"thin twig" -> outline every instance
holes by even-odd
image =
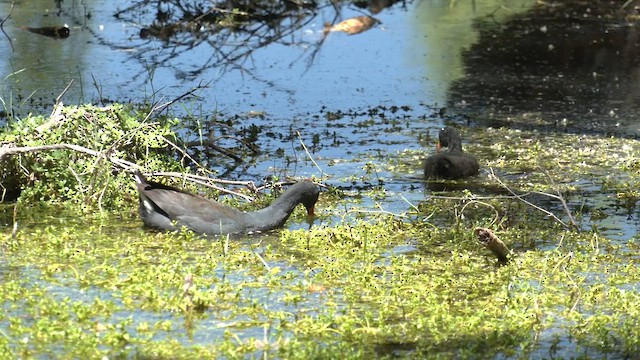
[[[570,228],[571,226],[563,221],[561,219],[551,212],[534,204],[527,200],[521,195],[517,194],[503,182],[499,178],[494,172],[492,168],[490,170],[490,176],[494,178],[498,183],[502,187],[510,193],[517,199],[522,202],[550,216],[567,228]],[[550,194],[544,194],[549,196],[554,198],[554,195]]]
[[[348,210],[345,212],[350,213],[367,214],[386,215],[390,215],[394,217],[401,218],[407,218],[408,216],[404,214],[399,214],[388,211],[383,209],[378,205],[379,209],[381,210],[372,210],[354,209]]]
[[[13,240],[15,238],[18,231],[18,222],[17,218],[18,210],[18,202],[16,202],[15,206],[14,204],[13,215],[13,222],[12,234],[11,236]]]
[[[308,149],[304,143],[302,139],[301,135],[299,131],[296,131],[297,134],[300,142],[307,155],[312,162],[320,172],[323,177],[326,175],[311,155]]]
[[[213,182],[224,184],[245,186],[254,192],[257,189],[253,182],[249,181],[233,181],[229,180],[215,179],[203,176],[177,172],[153,172],[152,176],[172,177],[190,181],[190,182],[214,189],[223,193],[240,197],[249,202],[255,201],[252,197],[210,184]]]
[[[200,83],[195,87],[178,96],[172,100],[160,105],[154,106],[152,112],[161,112],[163,111],[170,106],[179,101],[189,96],[194,94],[195,92],[199,90],[206,89],[211,82],[212,80],[203,85],[202,86],[202,82]]]
[[[418,207],[409,201],[404,195],[400,194],[400,198],[404,201],[412,208],[416,211],[420,211]]]
[[[471,204],[478,204],[483,205],[493,210],[495,216],[494,218],[488,226],[492,226],[496,223],[497,223],[500,216],[499,212],[496,208],[496,207],[488,203],[481,201],[476,200],[473,200],[469,201],[464,205],[460,211],[460,214],[463,214],[466,207]]]
[[[261,262],[266,269],[267,271],[271,271],[271,269],[270,267],[263,257],[257,252],[255,250],[251,241],[251,240],[248,241],[249,245],[249,246],[252,252]]]
[[[68,90],[73,83],[74,81],[74,79],[71,79],[67,85],[62,91],[56,98],[55,100],[55,104],[61,103],[60,102],[60,100],[62,97]]]
[[[198,162],[194,159],[183,149],[165,137],[164,140],[167,143],[180,153],[185,157],[192,161],[197,167],[201,169],[206,170],[206,168],[204,167]]]
[[[560,201],[570,221],[571,225],[575,227],[576,229],[579,228],[579,227],[572,214],[570,210],[566,201],[559,190],[559,188],[557,187],[555,182],[551,176],[546,170],[539,166],[538,168],[545,174],[551,183],[557,194],[556,198]]]
[[[45,132],[49,129],[53,127],[67,119],[67,116],[61,113],[64,108],[63,102],[56,102],[49,118],[46,122],[42,124],[35,129],[36,132],[41,134]]]

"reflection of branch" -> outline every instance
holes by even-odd
[[[326,39],[329,34],[329,32],[327,32],[323,31],[323,33],[322,37],[318,43],[317,43],[307,61],[307,65],[304,73],[306,73],[311,67],[312,66],[315,59]],[[334,23],[339,17],[339,13],[337,10],[336,12],[333,19],[331,23]],[[293,61],[290,65],[290,66],[293,65]]]
[[[130,6],[124,9],[117,12],[113,15],[114,17],[118,18],[123,14],[127,12],[129,12],[133,10],[144,6],[148,4],[148,0],[142,0],[137,3]]]
[[[9,13],[7,15],[0,23],[0,29],[7,39],[8,39],[12,49],[12,51],[16,51],[15,50],[13,46],[12,40],[5,31],[3,27],[4,23],[9,19],[12,13],[15,3],[15,1],[12,1]]]
[[[211,81],[207,83],[203,85],[202,86],[202,82],[198,84],[199,85],[186,92],[180,95],[172,100],[160,105],[154,106],[154,107],[149,115],[154,112],[161,112],[168,108],[168,107],[181,100],[189,96],[194,94],[196,91],[201,90],[207,88]]]
[[[231,69],[239,69],[255,78],[255,74],[248,72],[248,67],[245,63],[254,52],[275,43],[279,43],[288,46],[292,44],[299,45],[306,44],[305,48],[316,47],[311,55],[310,66],[324,40],[324,36],[317,44],[300,39],[302,29],[317,20],[316,16],[326,7],[333,6],[337,18],[341,3],[337,1],[321,6],[292,2],[248,2],[236,5],[232,2],[212,1],[209,9],[204,9],[183,1],[171,1],[172,7],[167,13],[171,18],[158,18],[144,28],[150,37],[162,40],[165,51],[141,51],[131,55],[134,59],[159,66],[174,67],[173,63],[180,57],[208,46],[205,52],[210,54],[208,58],[202,59],[201,63],[195,64],[195,69],[185,71],[175,68],[181,77],[195,78],[206,70],[213,67],[220,68],[224,71]],[[139,2],[115,14],[116,17],[134,22],[139,18],[138,14],[159,3],[159,0],[151,1],[147,0]],[[105,39],[100,40],[114,48],[129,48],[131,44],[121,45],[108,44]],[[152,44],[152,40],[148,39],[146,44]],[[152,58],[140,58],[148,55]],[[94,34],[98,39],[100,34]]]
[[[243,162],[242,158],[236,155],[217,145],[213,139],[206,138],[206,139],[197,140],[184,143],[184,146],[188,148],[196,146],[204,146],[208,148],[212,149],[232,159],[237,162]]]
[[[12,1],[9,13],[7,15],[0,23],[0,28],[3,28],[4,23],[6,22],[11,15],[15,4],[15,1]]]

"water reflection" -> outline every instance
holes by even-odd
[[[637,135],[637,118],[640,90],[637,79],[640,73],[637,63],[639,53],[637,24],[622,9],[596,2],[563,2],[557,4],[539,3],[529,11],[514,16],[505,21],[492,16],[477,20],[475,27],[479,32],[479,41],[464,53],[465,78],[455,82],[450,90],[449,104],[476,116],[480,115],[481,123],[492,125],[517,123],[521,126],[538,126],[574,131],[620,132],[629,135]]]
[[[428,50],[424,55],[411,58],[413,62],[420,62],[425,64],[425,75],[428,80],[423,83],[424,90],[435,103],[445,104],[449,95],[447,91],[453,82],[458,80],[464,82],[463,77],[468,76],[465,72],[462,52],[478,42],[478,32],[473,26],[476,19],[491,16],[503,22],[514,14],[526,11],[535,4],[535,0],[508,0],[504,1],[484,0],[477,0],[461,2],[454,2],[447,0],[439,1],[423,1],[418,3],[415,12],[415,17],[410,18],[415,28],[419,30],[416,35],[425,43]]]
[[[90,47],[77,45],[88,42],[82,31],[75,31],[77,26],[68,27],[74,23],[74,17],[63,13],[60,7],[51,9],[52,1],[34,0],[27,3],[19,2],[14,4],[0,3],[0,13],[10,15],[2,26],[8,38],[2,37],[0,44],[0,51],[6,55],[0,63],[0,73],[3,80],[0,84],[0,95],[4,111],[12,110],[23,116],[32,111],[38,112],[41,108],[49,109],[68,84],[82,74],[81,70],[87,67],[85,57]],[[75,92],[75,102],[79,101],[81,94]],[[81,90],[83,85],[79,84]]]
[[[407,2],[379,1],[363,4],[298,2],[269,3],[272,8],[258,9],[252,2],[240,12],[231,12],[230,2],[212,3],[210,8],[202,9],[191,3],[178,11],[177,2],[144,1],[133,4],[125,1],[96,1],[91,3],[63,2],[54,10],[48,1],[33,1],[28,4],[16,3],[10,20],[3,26],[16,49],[13,54],[8,42],[0,42],[0,51],[11,55],[0,67],[4,80],[0,85],[0,95],[20,117],[30,112],[49,113],[52,102],[73,78],[74,82],[62,99],[67,104],[90,102],[98,103],[172,99],[201,84],[210,86],[191,99],[193,108],[204,111],[227,110],[235,115],[255,110],[283,119],[306,113],[311,109],[318,112],[324,106],[336,109],[385,104],[406,104],[402,98],[410,98],[415,105],[425,98],[417,91],[422,81],[420,69],[406,68],[404,58],[413,58],[416,50],[423,51],[418,42],[405,49],[397,47],[412,29],[404,25],[403,12],[392,13],[386,9],[407,9]],[[347,39],[339,34],[324,37],[323,25],[362,14],[364,10],[376,15],[392,31],[382,28]],[[63,44],[28,36],[19,27],[57,26],[68,23],[72,34]],[[0,12],[9,13],[9,4],[0,2]],[[40,61],[41,68],[33,67],[32,61]]]

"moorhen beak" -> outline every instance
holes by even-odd
[[[436,148],[438,152],[441,147],[449,147],[449,152],[439,152],[428,157],[424,163],[424,172],[425,178],[430,179],[436,178],[445,179],[459,179],[477,175],[479,170],[479,165],[475,157],[462,152],[462,141],[459,133],[455,128],[449,127],[445,127],[439,131],[439,141]]]
[[[145,225],[154,229],[173,231],[185,227],[199,234],[206,235],[237,234],[266,231],[283,226],[295,207],[299,204],[304,204],[310,218],[314,215],[314,208],[319,196],[319,188],[310,181],[302,181],[293,185],[279,197],[269,206],[261,210],[250,212],[243,212],[234,208],[176,188],[147,180],[140,172],[136,171],[134,175],[140,200],[139,213]]]

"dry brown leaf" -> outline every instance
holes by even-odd
[[[323,292],[327,288],[321,285],[314,284],[310,284],[308,287],[308,291],[311,292]]]
[[[379,21],[369,16],[359,16],[357,17],[351,18],[343,21],[337,24],[332,26],[329,24],[326,25],[326,31],[334,32],[339,31],[344,32],[350,35],[357,34],[366,31],[379,22]]]
[[[102,324],[97,321],[95,323],[95,331],[98,333],[102,332],[108,329],[106,325]]]

